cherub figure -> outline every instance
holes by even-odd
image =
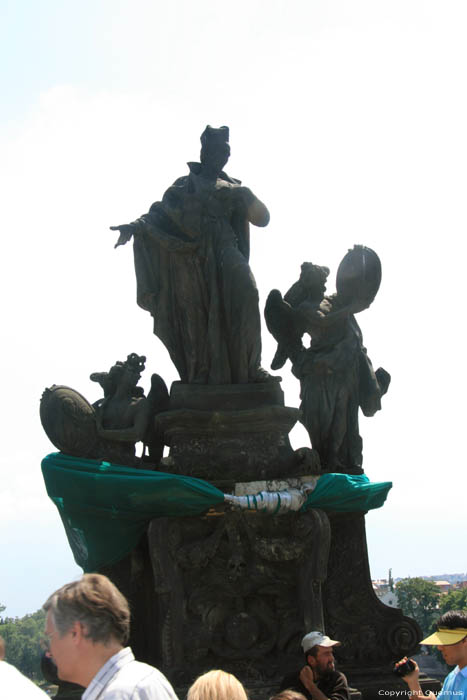
[[[283,297],[278,290],[271,290],[266,303],[265,316],[268,328],[279,344],[271,366],[274,370],[282,367],[288,357],[292,361],[292,373],[300,380],[302,421],[309,434],[312,446],[319,454],[322,466],[326,470],[358,473],[362,471],[362,443],[358,426],[358,408],[368,417],[381,408],[381,398],[387,391],[391,376],[381,367],[375,373],[363,343],[362,334],[354,315],[370,305],[378,289],[381,275],[380,268],[368,276],[368,270],[379,266],[379,260],[374,252],[357,245],[342,261],[336,282],[337,294],[326,296],[325,291],[329,268],[303,262],[300,278]],[[301,339],[306,332],[311,338],[309,347],[305,348]],[[357,277],[367,274],[366,282]],[[353,256],[343,264],[352,252]]]
[[[161,437],[156,436],[153,425],[155,413],[166,409],[168,405],[168,392],[164,381],[158,374],[153,374],[151,380],[151,390],[146,398],[143,389],[137,385],[145,368],[146,357],[131,353],[124,362],[117,361],[108,372],[92,373],[90,379],[99,383],[104,391],[104,397],[93,404],[96,414],[96,424],[98,437],[108,444],[113,442],[118,452],[128,460],[133,461],[135,457],[135,443],[141,441],[148,447],[150,461],[158,463],[162,457],[163,445]]]
[[[153,468],[158,465],[162,457],[164,445],[162,436],[155,431],[155,414],[168,409],[169,397],[165,382],[158,374],[152,374],[150,392],[146,398],[142,388],[137,385],[145,366],[145,357],[131,353],[124,362],[117,361],[108,372],[93,373],[90,378],[102,387],[105,396],[92,405],[79,392],[67,386],[55,385],[45,390],[41,399],[40,414],[43,427],[52,442],[62,453],[76,457],[104,460],[127,466]],[[135,443],[140,441],[144,444],[143,454],[141,458],[135,456]]]

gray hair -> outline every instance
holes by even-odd
[[[94,642],[100,642],[106,645],[115,640],[123,644],[128,640],[130,625],[130,613],[127,600],[107,577],[99,574],[85,574],[80,580],[65,585],[53,593],[43,605],[43,609],[50,613],[54,624],[61,637],[68,632],[75,622],[81,623],[86,631],[85,636],[89,638]]]

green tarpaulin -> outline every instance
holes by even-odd
[[[335,473],[321,475],[315,488],[309,496],[302,509],[315,508],[332,511],[342,512],[367,511],[381,507],[385,502],[388,492],[392,487],[392,482],[383,482],[373,483],[364,475],[351,475]]]
[[[76,458],[54,452],[43,459],[42,470],[48,495],[58,508],[76,563],[88,572],[119,561],[135,547],[150,521],[155,517],[197,515],[224,501],[224,495],[220,490],[201,479],[115,465],[105,462]],[[302,508],[320,508],[331,511],[364,511],[381,507],[392,484],[388,482],[373,484],[364,476],[352,476],[340,474],[324,474],[319,479],[316,487]]]

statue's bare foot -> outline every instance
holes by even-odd
[[[283,345],[279,345],[274,356],[273,360],[271,364],[271,369],[277,370],[283,367],[288,358],[287,352]]]

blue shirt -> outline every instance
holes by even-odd
[[[441,692],[437,697],[437,700],[467,700],[467,665],[461,670],[457,665],[448,675],[445,679]]]

